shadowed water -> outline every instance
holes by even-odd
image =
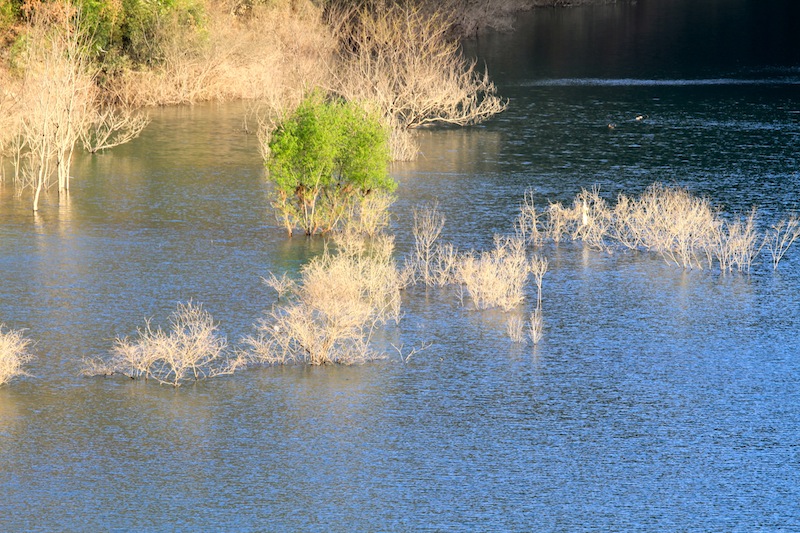
[[[140,139],[111,152],[77,159],[69,200],[48,194],[36,218],[7,182],[0,190],[0,320],[37,340],[31,376],[0,388],[0,531],[631,531],[788,531],[800,529],[800,304],[800,248],[792,248],[777,272],[760,259],[749,275],[683,270],[647,253],[601,253],[567,241],[538,250],[551,262],[544,283],[544,338],[538,346],[512,344],[505,333],[508,316],[528,317],[533,299],[511,313],[472,310],[456,289],[410,289],[403,295],[404,318],[377,339],[389,357],[360,367],[259,368],[177,389],[122,379],[80,377],[81,359],[108,352],[116,336],[134,335],[148,317],[163,325],[178,301],[202,302],[234,345],[276,300],[260,278],[270,271],[293,273],[322,247],[320,240],[288,239],[267,209],[267,192],[256,139],[241,133],[241,105],[152,110],[154,122]],[[531,188],[537,203],[570,202],[581,189],[596,184],[610,201],[619,193],[638,194],[655,180],[682,185],[733,215],[759,206],[762,229],[797,208],[800,197],[798,63],[783,59],[756,72],[754,54],[741,52],[741,70],[730,57],[680,70],[672,58],[637,77],[621,43],[592,39],[612,27],[623,37],[672,12],[641,0],[637,5],[536,13],[513,35],[484,37],[475,45],[509,102],[508,111],[481,127],[422,131],[420,160],[392,167],[399,184],[393,227],[400,260],[411,248],[411,208],[437,199],[447,221],[442,238],[462,249],[491,247],[493,233],[509,233],[525,190]],[[637,57],[670,49],[657,30]],[[426,348],[404,363],[390,345]],[[593,63],[587,53],[603,44],[617,52]]]

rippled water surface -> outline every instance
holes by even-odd
[[[390,347],[387,360],[356,367],[260,368],[178,389],[112,378],[79,377],[82,358],[107,353],[116,336],[133,335],[149,316],[162,325],[177,302],[202,302],[234,345],[276,300],[260,278],[270,272],[293,272],[322,246],[318,240],[288,239],[269,213],[257,139],[241,134],[241,105],[153,110],[153,123],[137,141],[107,153],[77,159],[70,199],[60,204],[52,192],[35,218],[7,183],[0,190],[0,321],[37,340],[30,377],[0,388],[0,531],[575,531],[800,531],[800,248],[792,248],[777,271],[760,259],[749,275],[682,270],[648,254],[598,252],[567,241],[542,248],[551,265],[544,282],[544,339],[536,346],[513,344],[506,335],[507,314],[463,307],[457,290],[412,288],[404,294],[402,321],[382,334],[381,343],[426,348],[404,363]],[[393,226],[400,260],[411,249],[411,208],[436,199],[448,220],[442,238],[464,248],[487,249],[495,233],[509,233],[526,188],[538,203],[569,201],[584,187],[599,186],[604,197],[639,193],[654,181],[680,185],[709,198],[728,215],[758,206],[764,228],[800,205],[800,47],[779,16],[762,31],[744,25],[754,2],[701,2],[691,21],[684,2],[639,1],[636,5],[533,13],[510,35],[486,35],[472,46],[509,100],[508,111],[479,128],[423,131],[419,161],[393,166],[399,193]],[[531,299],[512,314],[525,318],[531,311]]]

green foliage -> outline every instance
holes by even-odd
[[[136,63],[158,63],[161,59],[162,54],[160,48],[166,33],[173,32],[178,28],[199,28],[204,25],[205,15],[201,2],[194,0],[122,0],[124,14],[121,26],[120,45],[124,54]]]
[[[121,5],[117,2],[102,0],[81,0],[75,3],[80,10],[81,25],[86,34],[92,36],[92,55],[99,56],[119,45],[121,34],[121,25],[125,15]]]
[[[275,187],[275,199],[273,203],[290,233],[298,226],[308,235],[333,229],[343,217],[355,199],[362,198],[374,191],[391,192],[397,185],[388,173],[389,151],[388,134],[378,119],[352,103],[325,100],[319,93],[312,93],[298,108],[293,115],[284,121],[273,134],[269,146],[269,157],[267,163],[270,178]]]
[[[0,37],[2,37],[15,23],[18,19],[20,12],[20,3],[16,0],[0,0]]]
[[[65,4],[76,8],[82,32],[90,37],[92,59],[104,62],[106,68],[112,68],[116,65],[131,62],[135,64],[152,64],[160,62],[163,55],[161,48],[165,40],[174,37],[177,29],[187,29],[195,31],[204,27],[206,18],[202,0],[67,0]],[[21,0],[0,0],[0,46],[4,37],[9,43],[18,37],[11,31],[15,26],[21,27],[40,11],[57,13],[57,4],[32,3],[26,8]]]

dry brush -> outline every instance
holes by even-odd
[[[245,342],[254,360],[267,364],[303,363],[312,365],[361,363],[382,356],[371,349],[370,342],[377,329],[390,321],[398,321],[400,316],[400,291],[402,287],[402,278],[392,256],[394,246],[392,237],[382,234],[370,238],[354,231],[346,231],[336,237],[336,251],[327,250],[303,267],[297,282],[272,275],[264,281],[282,295],[282,301],[257,325],[255,335],[246,338]]]
[[[715,267],[724,272],[749,272],[755,259],[765,245],[770,252],[774,269],[800,234],[796,218],[780,221],[765,233],[758,230],[758,211],[753,209],[745,216],[725,215],[706,198],[697,196],[682,188],[654,183],[636,198],[621,193],[613,207],[601,196],[598,189],[580,191],[570,208],[553,202],[545,209],[541,219],[534,215],[536,230],[526,230],[533,234],[538,232],[557,243],[565,237],[581,241],[591,247],[610,252],[615,246],[656,253],[668,262],[686,269]],[[526,202],[528,212],[535,212],[532,202]]]
[[[467,125],[480,122],[504,110],[507,103],[499,97],[486,71],[480,71],[475,61],[466,59],[461,52],[459,43],[449,34],[455,20],[444,10],[427,11],[414,3],[397,4],[393,3],[376,8],[361,6],[333,9],[327,18],[338,43],[337,60],[331,71],[331,90],[350,101],[362,102],[377,108],[392,131],[393,158],[400,160],[413,159],[417,149],[410,135],[411,130],[433,124]]]
[[[32,342],[24,336],[22,331],[16,330],[5,330],[5,325],[0,323],[0,385],[6,384],[11,380],[17,377],[27,375],[23,366],[34,358],[29,350]]]
[[[119,374],[134,379],[151,379],[159,383],[179,386],[185,383],[232,373],[246,363],[244,356],[238,353],[232,354],[228,349],[227,340],[220,334],[212,316],[200,305],[189,302],[178,306],[169,318],[170,328],[166,331],[152,325],[148,319],[144,327],[139,329],[136,338],[118,338],[109,358],[85,361],[84,375],[104,375]]]

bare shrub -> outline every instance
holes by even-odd
[[[507,104],[496,95],[496,89],[486,73],[477,71],[475,62],[463,58],[458,42],[447,35],[454,24],[443,11],[429,12],[412,3],[391,4],[373,8],[360,6],[331,9],[328,20],[339,43],[338,61],[332,68],[332,89],[349,101],[369,102],[380,110],[386,122],[397,134],[393,136],[393,154],[396,159],[407,159],[409,155],[409,139],[405,132],[428,124],[441,123],[464,125],[477,123],[504,110]]]
[[[523,320],[518,316],[510,316],[506,324],[506,332],[511,341],[517,344],[521,344],[524,340],[525,336],[525,332]]]
[[[534,345],[539,343],[543,335],[543,317],[541,308],[536,308],[531,314],[529,324],[528,335]]]
[[[546,258],[542,257],[534,256],[531,260],[530,270],[534,278],[537,290],[536,303],[534,310],[531,313],[527,326],[527,336],[533,344],[537,344],[541,340],[543,332],[542,297],[542,285],[543,279],[548,267],[548,262]],[[520,344],[525,340],[526,334],[525,324],[519,316],[514,315],[509,317],[506,326],[506,330],[509,337],[513,342]]]
[[[572,208],[566,208],[559,202],[555,203],[550,203],[547,210],[546,233],[548,238],[557,243],[566,235],[572,235],[575,226],[580,215]]]
[[[720,225],[717,241],[719,245],[715,252],[721,271],[732,271],[735,267],[738,272],[749,272],[752,262],[759,252],[764,242],[756,227],[756,218],[757,212],[755,208],[745,219],[737,219]]]
[[[4,331],[5,325],[0,323],[0,385],[6,384],[15,377],[28,375],[23,368],[24,364],[32,360],[33,356],[29,353],[28,349],[31,344],[30,340],[25,338],[22,332],[18,330],[8,330]]]
[[[443,286],[458,283],[458,269],[461,259],[461,255],[456,247],[449,243],[437,243],[434,256],[435,259],[432,268],[433,280],[437,286]]]
[[[560,203],[550,203],[547,212],[546,235],[557,243],[566,235],[570,236],[573,240],[579,240],[594,248],[602,250],[609,250],[606,240],[612,233],[614,224],[614,216],[607,203],[599,194],[597,186],[590,191],[582,189],[573,202],[573,206],[566,208]],[[533,220],[527,224],[535,223],[536,216],[535,211],[531,214],[526,214],[527,217],[534,216]],[[522,204],[525,211],[530,211],[533,207]]]
[[[544,257],[534,256],[531,261],[531,272],[534,278],[537,290],[537,300],[535,308],[530,317],[529,330],[529,337],[534,345],[538,343],[541,339],[543,334],[542,294],[543,279],[548,267],[548,260]]]
[[[421,208],[413,208],[413,233],[415,241],[415,247],[407,266],[413,273],[414,279],[419,279],[427,286],[437,285],[437,279],[441,280],[443,276],[437,275],[436,266],[439,257],[438,240],[444,227],[446,219],[438,210],[438,202]]]
[[[644,248],[658,253],[668,261],[687,268],[701,268],[712,261],[716,252],[720,248],[721,230],[723,222],[708,200],[691,195],[688,191],[675,187],[666,187],[656,182],[639,197],[634,199],[621,194],[612,210],[600,196],[598,189],[594,188],[591,192],[583,189],[569,209],[558,203],[550,205],[547,212],[547,236],[557,242],[566,234],[597,249],[610,250],[609,239],[614,240],[629,248]]]
[[[540,229],[540,213],[537,212],[533,198],[533,191],[529,189],[525,191],[523,202],[520,206],[520,212],[515,221],[515,231],[517,235],[526,240],[529,244],[538,245],[542,243],[543,239],[542,231]]]
[[[776,269],[779,263],[787,252],[789,248],[800,235],[800,217],[794,213],[787,219],[782,219],[778,223],[771,226],[770,230],[765,236],[765,245],[770,253],[774,269]]]
[[[551,204],[547,212],[547,236],[557,242],[566,234],[596,248],[609,250],[613,241],[632,250],[642,249],[659,253],[666,261],[688,269],[718,266],[721,271],[748,272],[763,246],[770,250],[775,268],[788,247],[800,234],[800,225],[795,218],[774,226],[771,233],[764,236],[758,230],[756,208],[745,217],[724,218],[708,199],[695,196],[685,189],[653,183],[638,199],[619,194],[615,207],[611,208],[599,196],[596,188],[590,192],[584,189],[576,198],[571,208],[564,208],[562,204]]]
[[[595,187],[590,191],[583,189],[576,198],[573,210],[580,215],[580,221],[573,231],[573,239],[580,240],[594,248],[602,250],[609,250],[605,240],[609,236],[613,222],[612,214],[606,202],[599,194],[599,188]]]
[[[479,253],[471,252],[464,255],[458,266],[458,275],[477,309],[486,309],[492,307],[499,307],[506,311],[514,308],[524,300],[524,287],[531,269],[531,265],[527,257],[524,240],[519,237],[495,236],[495,246],[493,250]]]
[[[613,217],[614,223],[611,230],[613,238],[622,245],[630,249],[634,250],[644,246],[644,228],[637,223],[638,210],[638,206],[635,200],[621,193],[617,198],[617,202],[613,210]]]
[[[244,342],[255,360],[268,364],[284,364],[294,362],[315,365],[334,363],[343,364],[354,364],[381,357],[370,348],[370,342],[376,329],[390,320],[399,320],[401,277],[391,256],[393,247],[391,237],[383,235],[370,244],[358,241],[364,237],[351,234],[341,236],[337,243],[338,253],[326,251],[302,268],[300,280],[296,283],[287,283],[274,276],[267,283],[286,292],[286,299],[268,314],[256,327],[256,335],[244,338]]]
[[[796,214],[791,214],[788,219],[783,219],[776,224],[772,225],[770,230],[765,236],[764,244],[770,253],[773,269],[777,269],[779,263],[783,258],[789,248],[800,235],[800,217]]]
[[[81,134],[84,149],[88,152],[93,153],[124,144],[136,138],[150,122],[149,116],[145,113],[136,111],[129,106],[108,106],[104,108],[98,107],[94,109],[87,126]]]
[[[382,231],[388,227],[390,220],[390,208],[397,198],[392,194],[387,192],[375,190],[355,199],[350,206],[349,212],[345,218],[345,226],[351,230],[372,237],[379,235]]]
[[[179,304],[176,311],[171,314],[169,332],[158,327],[154,329],[148,319],[144,328],[139,330],[136,340],[118,337],[109,360],[90,361],[85,364],[84,374],[120,374],[133,378],[153,379],[159,383],[179,386],[188,381],[195,381],[233,372],[246,362],[242,355],[231,356],[227,351],[227,340],[218,333],[218,327],[211,316],[202,306],[189,303]]]
[[[443,286],[459,282],[458,268],[462,258],[456,247],[449,243],[440,243],[439,239],[446,220],[443,214],[439,212],[437,202],[413,211],[414,220],[413,231],[415,246],[411,255],[406,262],[405,269],[412,283],[420,281],[427,286]]]
[[[722,221],[707,199],[696,197],[684,189],[676,187],[666,187],[658,182],[647,189],[635,204],[633,215],[629,219],[634,233],[641,236],[641,241],[644,247],[655,251],[667,260],[685,268],[702,268],[704,257],[708,263],[709,251],[716,246]]]
[[[536,308],[541,309],[542,305],[542,291],[543,279],[548,269],[548,260],[544,257],[534,255],[530,262],[530,270],[537,288],[537,299]]]

